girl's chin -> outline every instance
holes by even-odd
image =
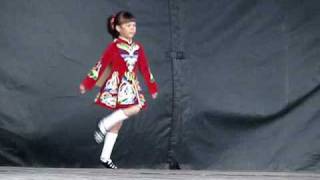
[[[122,36],[123,38],[128,39],[133,39],[134,35],[130,35],[126,36]]]
[[[133,38],[135,35],[136,34],[129,34],[128,37]]]

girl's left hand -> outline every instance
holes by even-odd
[[[83,84],[80,84],[79,88],[80,90],[81,95],[82,94],[86,93],[86,90]]]
[[[152,98],[155,99],[157,98],[158,93],[154,93],[153,95],[152,93]]]

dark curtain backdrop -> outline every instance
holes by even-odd
[[[112,157],[121,168],[167,168],[167,162],[178,161],[184,169],[287,171],[320,171],[320,165],[320,28],[320,1],[314,0],[171,0],[163,1],[133,0],[118,0],[114,1],[98,0],[91,1],[83,0],[52,1],[46,0],[1,0],[0,8],[0,165],[44,167],[99,167],[99,157],[102,146],[95,143],[93,139],[93,132],[98,121],[111,112],[92,104],[98,88],[85,95],[80,95],[78,91],[79,84],[89,70],[96,62],[111,39],[105,28],[106,17],[119,10],[130,10],[137,18],[137,34],[135,38],[144,44],[151,68],[159,87],[159,98],[153,101],[147,93],[148,109],[125,122],[121,130]],[[144,84],[143,91],[148,92]]]

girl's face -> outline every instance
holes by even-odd
[[[136,22],[135,22],[131,21],[133,22],[122,23],[121,25],[117,25],[116,28],[117,31],[119,32],[120,36],[124,37],[128,39],[132,39],[136,33]]]

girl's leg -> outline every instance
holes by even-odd
[[[117,168],[113,163],[111,159],[111,157],[112,151],[118,135],[118,133],[122,125],[122,121],[118,122],[106,133],[104,140],[104,144],[103,149],[101,154],[100,159],[105,167],[115,169]],[[123,110],[124,114],[128,117],[129,117],[136,114],[140,111],[140,106],[135,106],[124,109]]]
[[[118,109],[106,117],[101,120],[98,125],[100,130],[103,134],[107,134],[105,133],[110,130],[113,126],[119,122],[120,122],[128,118],[128,117],[124,112],[122,109]]]
[[[122,122],[118,122],[117,124],[113,126],[111,130],[107,133],[105,137],[104,144],[100,158],[101,162],[108,168],[116,169],[117,168],[113,163],[111,159],[111,154],[115,143],[118,135],[118,133],[122,125]]]
[[[108,116],[104,118],[100,121],[98,126],[100,131],[102,134],[102,136],[106,134],[113,126],[119,122],[121,122],[126,119],[136,114],[140,111],[141,107],[139,105],[135,105],[128,108],[120,109],[117,110]],[[103,140],[102,138],[101,141]],[[99,142],[99,139],[98,140]]]
[[[122,122],[119,122],[113,126],[110,130],[110,132],[115,133],[117,133],[117,135],[122,126]]]
[[[101,120],[98,124],[98,127],[94,134],[94,137],[97,143],[101,143],[105,137],[106,133],[111,130],[114,125],[128,118],[128,117],[124,112],[122,109],[118,109],[106,117]]]
[[[107,132],[107,131],[111,130],[112,127],[119,122],[120,122],[129,118],[129,117],[134,115],[138,113],[140,110],[141,109],[139,105],[135,105],[128,108],[120,109],[117,110],[111,114],[101,120],[98,125],[100,133],[100,134],[95,133],[95,137],[97,142],[99,143],[102,142],[104,137],[103,137]]]
[[[128,116],[132,116],[139,113],[141,109],[141,106],[139,105],[134,105],[136,106],[132,106],[128,108],[123,109],[124,114]]]

